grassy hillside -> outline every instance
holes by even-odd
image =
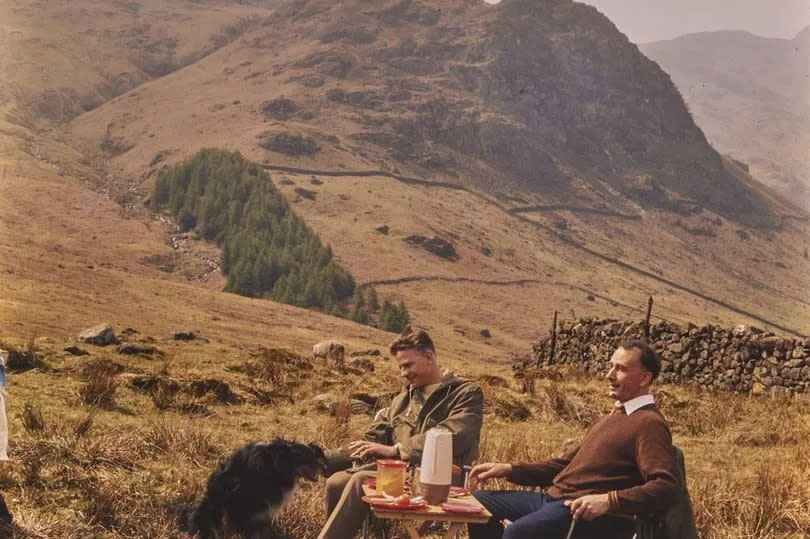
[[[358,437],[371,422],[369,414],[335,417],[317,407],[312,397],[328,391],[338,402],[362,391],[364,399],[383,407],[386,392],[398,389],[393,359],[373,358],[374,372],[342,371],[289,353],[266,348],[225,346],[217,343],[170,341],[161,334],[139,333],[126,339],[158,347],[165,355],[165,360],[118,355],[114,350],[85,345],[91,356],[76,358],[62,351],[67,342],[50,338],[39,339],[33,347],[46,368],[11,375],[10,431],[12,460],[0,468],[0,483],[18,524],[18,536],[34,538],[127,537],[182,538],[165,511],[168,503],[189,501],[200,496],[207,476],[224,456],[247,441],[282,435],[333,447]],[[775,409],[771,401],[730,395],[713,395],[682,387],[662,386],[655,391],[662,410],[672,424],[675,441],[685,452],[688,478],[701,538],[804,538],[810,531],[810,501],[808,457],[810,409],[805,401],[785,402]],[[611,408],[604,381],[568,372],[562,381],[540,380],[535,395],[520,394],[505,369],[448,360],[444,364],[462,375],[478,379],[485,391],[486,413],[479,461],[509,461],[544,458],[562,453],[565,444],[582,436],[588,424]],[[324,482],[303,484],[291,508],[280,517],[279,525],[294,538],[314,537],[323,522]],[[82,403],[82,395],[98,395],[85,389],[100,378],[108,381],[100,387],[116,387],[106,408]],[[358,348],[378,344],[358,341]],[[8,338],[6,344],[25,344]]]
[[[0,40],[4,54],[0,70],[0,88],[10,98],[7,103],[13,120],[30,126],[51,127],[92,109],[148,80],[164,75],[197,60],[230,42],[267,14],[272,2],[259,6],[229,0],[198,2],[145,0],[136,2],[127,1],[105,2],[82,0],[61,3],[3,0],[0,4]]]

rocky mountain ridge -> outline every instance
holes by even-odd
[[[776,202],[733,172],[707,142],[668,76],[622,35],[610,21],[593,8],[567,0],[544,1],[506,0],[496,5],[466,0],[419,1],[411,0],[344,1],[298,0],[283,4],[257,28],[213,56],[198,62],[199,75],[183,73],[184,86],[197,88],[208,112],[189,122],[200,130],[237,128],[244,134],[253,133],[268,162],[285,165],[333,167],[399,169],[421,177],[453,178],[487,188],[535,192],[551,201],[623,207],[628,199],[644,206],[691,212],[706,208],[742,223],[773,227]],[[125,119],[120,106],[112,106],[79,120],[72,133],[84,136],[84,125],[106,118],[106,140],[120,141],[112,155],[116,158],[138,144],[154,155],[162,149],[132,125],[143,114],[129,106]],[[215,83],[220,92],[225,87],[237,94],[260,91],[262,101],[208,102],[215,94],[201,87]],[[148,99],[174,100],[177,73],[144,90]],[[235,110],[229,119],[214,121],[213,116]]]

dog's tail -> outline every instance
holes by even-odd
[[[167,508],[167,512],[176,522],[180,530],[190,534],[196,533],[196,530],[192,530],[191,527],[190,516],[196,507],[181,503],[170,503]]]
[[[190,535],[195,535],[202,539],[206,539],[214,537],[214,532],[218,527],[214,514],[207,505],[205,497],[200,505],[191,505],[179,503],[170,504],[168,511],[175,519],[180,530]]]
[[[180,530],[190,535],[198,534],[202,537],[205,536],[205,527],[201,526],[199,506],[177,503],[169,504],[168,513],[175,519]]]

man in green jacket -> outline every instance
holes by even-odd
[[[352,442],[347,447],[330,454],[330,467],[336,471],[327,479],[327,521],[318,539],[350,539],[356,535],[368,510],[367,505],[361,500],[363,480],[376,475],[371,465],[359,470],[346,470],[351,464],[352,459],[377,458],[398,459],[416,463],[420,462],[426,434],[431,427],[442,427],[453,433],[453,460],[458,466],[470,465],[477,455],[483,418],[483,395],[479,386],[472,382],[441,371],[433,342],[425,330],[399,336],[391,345],[390,352],[396,357],[400,373],[406,382],[406,388],[392,400],[390,407],[378,418],[363,439]]]

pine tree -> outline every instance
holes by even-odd
[[[403,301],[400,301],[398,311],[398,319],[399,325],[397,329],[398,333],[404,331],[410,324],[410,316]]]
[[[378,297],[376,291],[373,287],[369,287],[368,298],[367,302],[368,304],[368,311],[371,313],[377,313],[380,308]]]
[[[396,317],[395,308],[390,301],[386,299],[383,304],[380,314],[380,329],[387,331],[395,331]]]
[[[367,324],[369,321],[369,316],[363,296],[362,290],[358,289],[355,294],[353,306],[350,315],[350,320],[363,324]]]

